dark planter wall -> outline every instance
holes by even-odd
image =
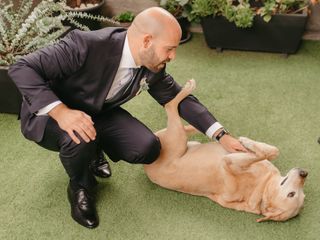
[[[0,65],[0,113],[9,113],[18,114],[20,110],[20,106],[22,101],[22,98],[20,93],[15,85],[11,79],[8,75],[7,68],[5,67],[1,67]]]
[[[226,49],[232,49],[257,51],[276,52],[288,54],[291,53],[295,53],[299,47],[303,32],[305,28],[307,17],[306,12],[305,14],[289,15],[275,15],[268,24],[260,17],[256,16],[252,27],[244,29],[236,27],[235,24],[230,22],[225,18],[221,16],[213,18],[214,17],[209,17],[203,18],[201,22],[206,41],[209,47],[219,49],[217,50]]]

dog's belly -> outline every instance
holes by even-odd
[[[173,159],[163,159],[161,157],[152,164],[145,167],[148,177],[155,183],[165,188],[183,192],[195,195],[207,196],[210,193],[212,193],[213,187],[217,189],[223,185],[224,180],[222,175],[222,159],[227,153],[220,144],[214,143],[205,143],[207,144],[202,144],[191,146],[181,158]]]
[[[262,178],[269,172],[276,168],[267,160],[253,164],[245,171],[241,175],[234,176],[225,168],[225,164],[223,157],[229,153],[219,144],[213,143],[206,144],[201,144],[190,147],[187,151],[181,158],[173,159],[168,159],[160,158],[150,165],[146,166],[146,172],[151,181],[165,188],[190,194],[209,197],[214,200],[221,199],[218,202],[223,206],[223,202],[242,201],[246,201]],[[234,186],[231,184],[237,184]]]

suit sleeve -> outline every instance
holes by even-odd
[[[48,47],[44,48],[20,58],[16,63],[10,66],[8,73],[22,94],[24,100],[28,105],[30,113],[35,113],[40,109],[59,99],[50,87],[51,87],[51,82],[56,80],[65,78],[80,69],[86,59],[87,51],[87,46],[85,41],[80,36],[80,31],[77,30],[72,31],[58,43]]]
[[[206,107],[199,102],[197,98],[192,95],[190,95],[180,103],[178,108],[180,116],[185,120],[203,133],[204,133],[217,121],[214,116],[210,113]],[[171,76],[163,71],[163,72],[156,75],[154,81],[153,79],[154,84],[150,85],[149,93],[159,104],[164,105],[176,96],[179,91],[181,90],[181,86],[178,85]]]

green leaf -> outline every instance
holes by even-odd
[[[264,17],[263,15],[263,19],[265,22],[269,22],[271,20],[272,16],[270,15],[265,15]]]

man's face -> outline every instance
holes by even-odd
[[[139,53],[142,64],[144,66],[153,72],[158,72],[165,67],[165,63],[169,62],[175,58],[176,54],[176,49],[179,43],[179,38],[176,37],[171,39],[167,37],[162,39],[160,38],[156,38],[158,39],[151,38],[146,40],[147,42],[145,46]]]

